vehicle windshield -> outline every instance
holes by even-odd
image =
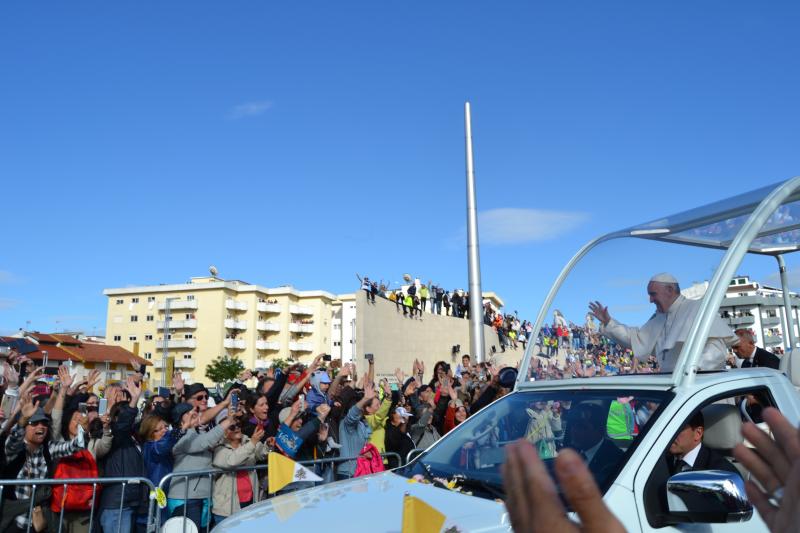
[[[599,486],[604,490],[609,486],[635,446],[672,397],[671,393],[663,391],[625,390],[566,390],[544,391],[517,391],[507,395],[469,418],[446,435],[429,450],[407,466],[394,472],[407,477],[490,499],[503,498],[501,467],[505,460],[505,445],[523,438],[532,443],[549,469],[561,449],[572,448],[583,454]]]

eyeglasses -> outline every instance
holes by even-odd
[[[194,400],[199,401],[203,401],[208,399],[210,397],[206,394],[202,394],[191,398]]]
[[[37,426],[41,425],[47,427],[49,427],[50,423],[48,421],[44,420],[38,420],[40,421],[33,422],[29,422],[28,425],[31,426]]]
[[[231,431],[237,431],[240,429],[239,425],[235,424],[233,424],[228,426],[228,430]]]

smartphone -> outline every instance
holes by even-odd
[[[98,409],[98,415],[101,416],[105,415],[107,411],[107,406],[108,402],[107,398],[102,398],[99,400]]]
[[[300,394],[298,398],[299,398],[300,406],[300,410],[301,412],[305,411],[305,396],[302,394]]]
[[[79,407],[79,411],[81,415],[86,416],[88,414],[88,410],[87,403],[83,402],[80,402],[78,406]]]
[[[328,362],[332,361],[332,355],[330,354],[323,354],[322,359],[324,361],[328,361]]]
[[[238,392],[233,392],[231,395],[231,410],[235,412],[236,411],[238,410],[239,400],[239,396]]]
[[[364,357],[365,357],[366,360],[370,362],[374,362],[374,354],[372,353],[366,353]]]

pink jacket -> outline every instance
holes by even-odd
[[[357,460],[355,472],[353,477],[358,477],[384,471],[384,467],[380,452],[375,445],[368,442],[362,449]]]

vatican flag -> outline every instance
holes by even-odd
[[[291,483],[299,481],[322,481],[322,478],[318,476],[308,469],[281,454],[272,451],[268,456],[268,489],[269,493],[275,493]]]
[[[405,494],[403,502],[402,533],[440,533],[446,519],[445,515],[441,513],[426,503],[415,497]]]

